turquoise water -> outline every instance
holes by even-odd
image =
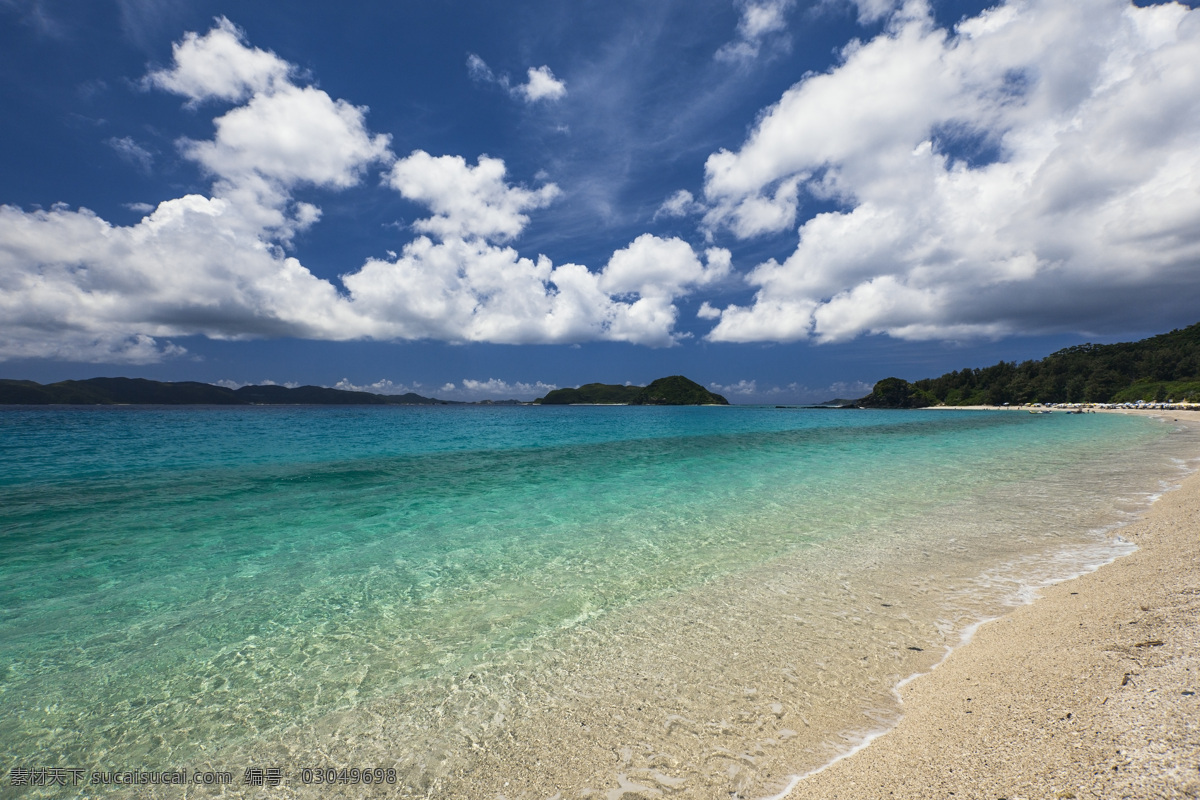
[[[615,637],[643,635],[636,624],[685,597],[698,610],[722,586],[822,564],[809,582],[853,583],[844,571],[922,550],[955,562],[956,597],[975,592],[991,568],[1018,563],[1035,573],[1069,549],[1068,571],[1106,553],[1112,537],[1102,532],[1175,476],[1196,442],[1170,423],[1121,416],[963,412],[798,411],[769,408],[492,407],[378,408],[141,408],[7,409],[0,418],[0,769],[16,765],[162,769],[298,738],[298,732],[427,693],[541,646],[569,660],[598,619],[611,620]],[[530,657],[510,669],[554,694],[543,661]],[[938,600],[913,625],[946,626],[948,601]],[[952,522],[967,508],[984,519],[968,530]],[[413,740],[396,745],[407,753],[426,745]]]

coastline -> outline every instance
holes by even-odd
[[[1200,472],[1196,472],[1162,495],[1142,517],[1119,530],[1138,550],[1097,570],[1043,589],[1036,601],[980,626],[968,643],[952,651],[934,670],[902,685],[903,716],[898,725],[859,750],[801,779],[784,795],[789,800],[835,800],[839,798],[1154,798],[1195,797],[1200,791],[1200,568]]]
[[[1036,588],[1106,562],[1134,546],[1112,540],[1113,523],[1142,516],[1165,486],[1180,481],[1179,465],[1200,451],[1194,434],[1134,436],[1133,427],[1165,433],[1185,426],[1125,425],[1147,421],[1091,417],[1092,423],[1042,418],[1000,421],[1006,448],[989,462],[986,445],[996,420],[969,420],[936,449],[853,448],[866,455],[853,473],[878,493],[859,496],[856,519],[828,515],[846,502],[834,491],[825,505],[781,506],[776,515],[722,501],[728,519],[711,513],[680,527],[686,549],[697,547],[696,531],[731,531],[743,552],[753,531],[796,530],[779,527],[805,510],[827,532],[791,552],[625,608],[584,608],[520,648],[492,647],[397,691],[373,694],[365,678],[394,662],[394,652],[359,647],[344,637],[322,652],[308,647],[306,661],[328,656],[320,692],[366,687],[334,709],[273,705],[280,727],[232,726],[225,697],[279,697],[264,680],[247,692],[218,693],[245,673],[229,668],[247,662],[258,677],[290,652],[258,631],[233,650],[182,660],[184,681],[200,674],[205,682],[193,696],[206,705],[179,717],[204,732],[147,757],[114,749],[84,763],[106,771],[124,766],[236,772],[224,796],[253,796],[257,790],[237,783],[246,764],[284,768],[288,783],[271,792],[281,797],[329,797],[329,787],[305,784],[300,769],[331,764],[396,767],[397,786],[345,786],[340,796],[419,797],[596,798],[699,797],[786,798],[796,775],[810,773],[857,744],[870,759],[874,741],[910,710],[896,703],[902,676],[928,673],[967,642],[976,622],[1031,600]],[[944,481],[967,456],[981,467],[954,493],[906,506],[915,486],[939,486],[928,465],[941,466]],[[154,733],[157,720],[125,702],[122,729]],[[339,632],[370,631],[368,615],[338,614]],[[205,792],[145,788],[137,797],[206,796]],[[323,587],[322,572],[305,570],[295,587]],[[721,490],[743,496],[749,491],[718,474]],[[1065,443],[1061,462],[1036,437]],[[283,631],[290,640],[312,635],[308,624]],[[1035,432],[1033,442],[1013,446],[1014,431]],[[313,595],[346,603],[341,581],[332,593]],[[713,447],[705,443],[702,474],[709,474]],[[822,471],[812,486],[841,486]],[[55,794],[14,792],[11,796],[51,797]],[[681,569],[677,549],[666,561]],[[564,574],[549,573],[557,588]]]

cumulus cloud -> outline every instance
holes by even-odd
[[[305,184],[335,188],[346,188],[357,184],[368,164],[387,158],[389,137],[385,135],[370,135],[365,126],[365,109],[332,98],[321,90],[287,84],[269,93],[258,93],[245,105],[237,107],[215,120],[216,136],[209,141],[181,143],[184,153],[215,175],[238,186],[265,180],[287,187]]]
[[[549,384],[539,381],[532,384],[523,382],[510,383],[493,377],[485,381],[462,379],[462,392],[469,396],[506,397],[521,399],[526,398],[531,399],[544,395],[548,392],[559,388],[554,384]]]
[[[144,85],[182,95],[197,103],[212,99],[239,101],[252,94],[266,92],[286,82],[293,70],[291,65],[273,53],[246,46],[244,33],[225,17],[218,17],[214,28],[202,37],[191,31],[173,46],[173,67],[151,72],[144,80]]]
[[[85,209],[55,208],[28,213],[10,206],[0,207],[0,315],[4,322],[0,356],[143,363],[179,353],[156,344],[159,339],[197,334],[224,339],[279,335],[304,335],[322,338],[351,338],[364,328],[332,285],[316,278],[297,262],[267,247],[227,200],[190,195],[161,203],[154,212],[132,227],[114,226]]]
[[[839,65],[824,74],[807,76],[764,112],[740,150],[715,152],[706,162],[706,225],[745,238],[792,229],[805,195],[836,206],[803,222],[792,255],[758,265],[746,278],[757,291],[751,305],[725,307],[708,338],[721,341],[794,340],[843,341],[871,331],[908,339],[991,337],[1021,332],[1090,331],[1144,322],[1148,308],[1163,318],[1192,319],[1200,277],[1200,12],[1174,3],[1138,8],[1122,0],[1078,4],[1039,0],[1010,0],[948,30],[937,28],[926,3],[908,0],[876,38],[847,46]],[[886,13],[889,4],[859,2],[860,13]]]
[[[666,347],[677,343],[675,300],[729,274],[729,251],[712,248],[701,258],[683,241],[645,235],[614,254],[602,269],[523,256],[510,246],[529,222],[528,213],[551,203],[560,191],[552,182],[531,189],[508,183],[503,160],[481,156],[473,166],[460,156],[432,156],[420,150],[398,161],[389,149],[389,137],[368,130],[365,110],[294,80],[297,70],[273,54],[251,47],[237,28],[222,17],[206,35],[188,34],[174,48],[174,64],[149,74],[144,85],[180,94],[193,104],[210,99],[237,103],[215,119],[212,139],[179,141],[180,151],[214,178],[210,195],[194,194],[134,208],[147,215],[133,226],[116,226],[87,209],[62,205],[30,211],[0,205],[0,359],[38,357],[80,361],[147,363],[186,352],[171,339],[195,334],[223,340],[283,336],[343,341],[357,339],[435,339],[452,342],[559,343],[605,340]],[[414,224],[416,238],[343,274],[338,282],[318,278],[287,251],[295,234],[319,222],[322,210],[298,196],[307,189],[345,190],[359,184],[369,169],[388,166],[384,183],[431,212]],[[556,90],[531,74],[530,92],[549,98]],[[135,143],[117,140],[111,145],[136,156]]]
[[[729,398],[737,398],[742,402],[755,402],[774,403],[778,402],[801,403],[812,403],[823,402],[835,399],[857,399],[870,393],[874,385],[863,381],[843,381],[835,382],[828,386],[813,388],[795,381],[782,386],[776,385],[760,386],[758,381],[742,379],[728,385],[713,381],[708,386],[713,390]]]
[[[741,12],[737,32],[737,38],[721,47],[716,54],[717,60],[728,61],[742,61],[752,59],[758,56],[766,40],[773,35],[777,36],[781,42],[787,43],[788,39],[779,35],[787,29],[787,13],[794,4],[794,0],[738,0],[737,4]]]
[[[506,241],[515,237],[524,229],[530,218],[522,212],[547,206],[560,193],[556,184],[550,183],[535,191],[511,186],[505,182],[506,169],[503,160],[481,156],[473,168],[460,156],[433,156],[419,150],[394,164],[387,180],[390,185],[408,199],[424,204],[434,212],[434,216],[414,224],[416,230],[444,238],[477,236],[495,240]]]
[[[731,395],[750,396],[758,394],[757,381],[753,380],[742,380],[732,384],[722,384],[715,382],[709,384],[710,388],[722,395]]]
[[[465,401],[504,399],[512,399],[528,401],[535,399],[559,387],[539,381],[529,383],[517,381],[511,383],[502,379],[490,378],[486,380],[463,379],[461,386],[452,382],[447,382],[436,391],[436,398]]]
[[[149,73],[143,84],[184,96],[193,104],[212,99],[242,102],[214,120],[215,134],[209,141],[179,140],[181,153],[214,177],[213,200],[220,200],[226,227],[239,227],[244,240],[261,250],[264,236],[286,244],[296,232],[312,225],[320,218],[320,210],[312,204],[295,201],[291,193],[299,187],[314,186],[341,190],[358,184],[369,165],[391,161],[390,136],[370,133],[365,124],[366,108],[354,106],[311,86],[300,86],[291,79],[298,71],[274,54],[250,47],[239,29],[222,16],[205,36],[189,33],[173,47],[174,63],[170,68]]]
[[[873,390],[873,384],[862,381],[839,381],[830,385],[826,391],[831,397],[830,399],[838,398],[849,399],[857,399],[865,396]]]
[[[527,79],[525,83],[513,84],[508,74],[495,74],[484,60],[476,54],[470,53],[467,60],[468,73],[472,79],[484,83],[495,83],[511,95],[530,104],[544,100],[559,100],[567,95],[566,83],[555,77],[548,65],[527,69]]]
[[[691,192],[686,190],[678,190],[665,200],[655,213],[654,218],[657,219],[661,217],[674,218],[684,217],[704,210],[703,204],[697,203]]]
[[[457,156],[434,157],[418,150],[392,167],[387,182],[405,197],[428,206],[434,215],[417,221],[412,227],[425,234],[406,244],[398,255],[369,260],[359,271],[341,276],[354,309],[372,321],[376,338],[419,339],[428,338],[459,342],[480,341],[517,344],[578,342],[598,339],[667,347],[677,342],[675,299],[729,274],[730,253],[721,249],[709,250],[704,264],[683,240],[644,235],[616,253],[599,273],[577,264],[554,265],[547,257],[527,258],[503,243],[519,235],[529,220],[524,211],[546,205],[559,193],[554,183],[533,190],[507,185],[503,161],[481,156],[474,168]]]
[[[516,250],[475,238],[450,237],[439,242],[423,235],[405,246],[396,259],[371,259],[357,272],[341,276],[355,310],[372,321],[375,338],[410,339],[428,338],[456,342],[481,341],[512,344],[577,342],[601,339],[661,347],[675,344],[680,336],[673,330],[677,312],[673,300],[728,273],[729,251],[709,250],[706,266],[683,241],[645,235],[618,252],[599,273],[577,264],[553,265],[549,258],[523,258]],[[665,282],[661,286],[652,282],[656,277]]]
[[[556,78],[548,66],[544,65],[536,68],[528,68],[527,73],[528,79],[526,83],[518,85],[514,90],[529,103],[536,102],[540,100],[559,100],[567,94],[566,86],[564,82]]]

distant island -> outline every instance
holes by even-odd
[[[876,383],[871,394],[855,402],[864,408],[920,408],[941,405],[959,406],[1040,403],[1122,403],[1127,402],[1200,401],[1200,322],[1191,326],[1135,342],[1106,345],[1084,344],[1066,348],[1037,361],[1004,362],[982,369],[969,369],[947,373],[939,377],[911,382],[892,376]]]
[[[534,401],[535,404],[546,405],[596,404],[615,405],[729,405],[727,400],[683,376],[671,376],[658,379],[644,387],[593,383],[574,388],[557,389]]]
[[[199,382],[163,382],[146,379],[117,377],[62,381],[44,385],[33,381],[0,379],[0,405],[229,405],[468,405],[461,402],[436,399],[412,393],[389,395],[312,386],[248,385],[235,389]],[[589,384],[580,388],[555,390],[533,403],[547,405],[580,404],[674,405],[728,405],[727,400],[682,376],[658,379],[647,386]],[[515,400],[483,400],[478,405],[512,405],[525,404]]]
[[[70,380],[44,385],[24,380],[0,380],[0,404],[138,405],[151,404],[175,405],[444,405],[450,402],[414,394],[385,395],[315,386],[288,387],[275,385],[249,385],[234,389],[198,382],[162,382],[145,379],[115,378],[95,378],[84,380]]]

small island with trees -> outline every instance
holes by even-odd
[[[723,396],[711,392],[685,377],[677,375],[658,379],[645,386],[615,385],[596,383],[586,384],[576,388],[556,389],[533,402],[539,405],[674,405],[730,405]]]

